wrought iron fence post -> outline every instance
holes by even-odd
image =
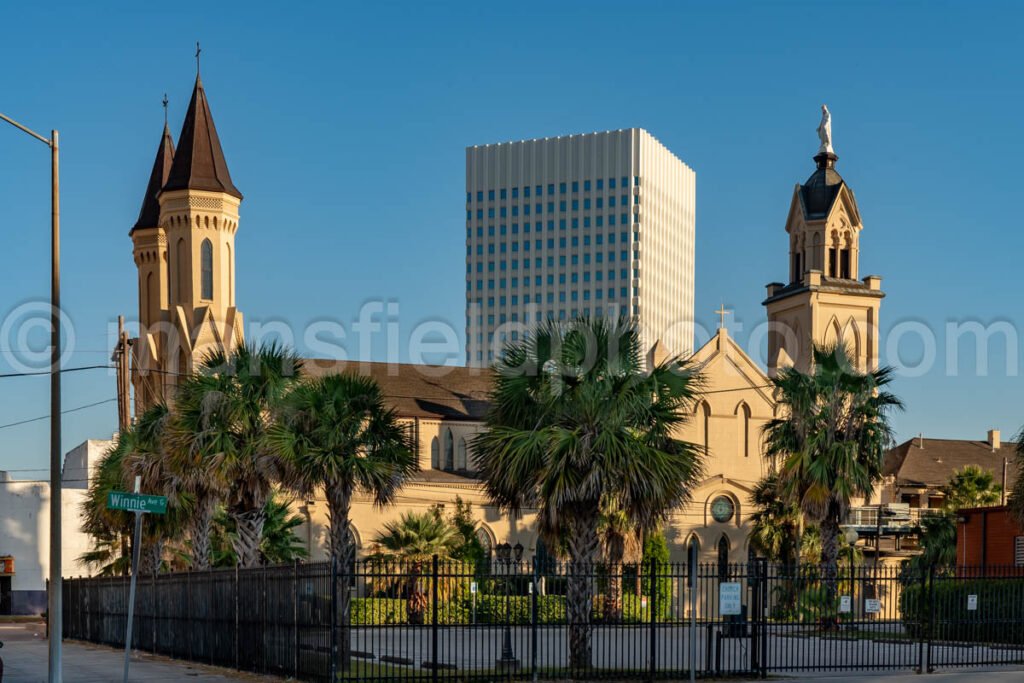
[[[539,620],[538,609],[540,582],[538,558],[536,552],[532,558],[533,564],[533,570],[531,598],[531,665],[532,679],[535,683],[538,679],[538,653],[537,653],[539,634]]]
[[[298,559],[294,559],[293,563],[292,582],[293,615],[294,633],[293,664],[293,678],[298,679],[300,637],[299,632],[299,612],[298,573]]]
[[[156,570],[154,569],[151,579],[151,600],[152,614],[151,618],[152,634],[152,651],[158,654],[157,637],[158,630],[157,627],[158,610],[157,589],[157,581]]]
[[[439,563],[438,556],[435,554],[432,559],[432,583],[431,588],[432,610],[432,630],[431,659],[433,666],[431,672],[431,680],[435,683],[438,679],[439,666],[438,665],[439,644],[438,585]]]
[[[656,638],[657,634],[656,623],[658,604],[657,599],[658,590],[657,581],[657,559],[652,556],[650,567],[650,596],[649,600],[650,618],[650,654],[649,679],[652,683],[655,681],[657,670],[657,643]],[[621,582],[621,567],[620,565],[620,575],[619,579]],[[616,580],[613,575],[612,580]],[[621,589],[619,592],[621,596]]]
[[[235,670],[239,669],[240,657],[240,603],[239,594],[240,590],[239,571],[238,565],[236,563],[234,574],[235,581],[234,590],[234,640]]]
[[[186,573],[186,623],[187,625],[185,629],[187,634],[188,648],[188,657],[190,661],[194,661],[192,643],[193,639],[192,634],[192,605],[191,582],[191,568]]]
[[[330,578],[331,578],[330,621],[331,652],[330,665],[330,679],[332,683],[337,680],[338,668],[338,639],[337,635],[338,625],[337,613],[338,603],[338,589],[337,585],[338,575],[338,568],[336,555],[332,553]]]
[[[756,558],[756,564],[758,568],[759,601],[756,605],[759,637],[759,653],[760,675],[762,679],[767,679],[767,655],[768,651],[767,614],[769,588],[768,583],[769,567],[767,558]]]
[[[936,624],[936,603],[937,599],[935,566],[929,566],[927,588],[930,600],[930,613],[927,626],[926,670],[929,674],[935,670],[932,664],[932,644],[935,636]],[[924,599],[924,591],[922,591],[922,599]]]

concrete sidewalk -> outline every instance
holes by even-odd
[[[932,674],[922,675],[907,673],[866,672],[858,674],[809,674],[803,677],[788,679],[797,681],[820,680],[830,683],[1015,683],[1024,680],[1024,673],[1020,670],[937,672]],[[787,680],[787,676],[769,676],[770,679]]]
[[[0,625],[0,640],[5,644],[0,653],[4,661],[3,683],[44,683],[47,679],[47,644],[44,624]],[[280,683],[280,678],[250,675],[136,652],[130,667],[130,681],[163,682],[188,680],[211,681],[262,681]],[[63,680],[67,683],[108,683],[121,680],[123,667],[123,651],[105,647],[65,641],[63,649]]]

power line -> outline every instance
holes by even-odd
[[[58,373],[63,374],[82,371],[98,369],[115,369],[114,365],[90,365],[68,368],[59,368]],[[8,373],[0,374],[0,379],[22,377],[50,375],[52,370],[41,370],[39,371]]]
[[[61,415],[72,413],[116,401],[116,397],[68,409],[61,411]],[[48,419],[51,415],[48,414],[36,417],[6,424],[0,425],[0,429],[10,428]]]

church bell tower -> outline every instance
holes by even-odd
[[[158,400],[172,400],[175,385],[212,351],[229,351],[242,342],[243,320],[235,304],[235,272],[234,243],[242,195],[232,182],[201,79],[198,74],[176,150],[166,126],[139,219],[131,234],[135,247],[135,260],[139,270],[140,338],[135,344],[135,384],[137,413]]]
[[[812,344],[844,344],[862,372],[878,368],[878,318],[882,297],[881,277],[870,275],[859,280],[861,215],[853,192],[836,170],[837,156],[832,149],[830,112],[823,104],[823,117],[818,129],[821,146],[813,159],[817,167],[804,184],[797,184],[792,195],[786,226],[789,242],[789,274],[787,283],[774,282],[767,286],[766,305],[770,328],[768,346],[769,373],[773,375],[780,368],[793,366],[805,372],[810,366]]]

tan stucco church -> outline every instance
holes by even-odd
[[[812,341],[844,341],[854,352],[861,369],[874,369],[878,361],[878,315],[882,294],[878,276],[859,279],[861,216],[853,193],[836,170],[829,127],[809,180],[795,186],[785,225],[789,247],[788,282],[769,284],[765,304],[770,325],[767,373],[745,353],[722,326],[714,337],[694,354],[706,381],[706,392],[680,437],[705,447],[707,478],[696,488],[692,504],[675,512],[665,530],[674,560],[684,560],[690,539],[698,541],[702,561],[745,561],[749,550],[751,489],[767,470],[760,431],[777,414],[768,379],[778,367],[807,367]],[[138,273],[140,335],[134,344],[133,379],[137,412],[158,399],[173,400],[175,383],[211,349],[231,347],[242,340],[242,315],[235,306],[235,243],[242,193],[233,185],[201,80],[197,81],[176,148],[165,124],[138,220],[130,231]],[[381,527],[407,510],[424,510],[439,503],[451,508],[458,497],[472,505],[486,547],[506,542],[523,544],[526,556],[545,552],[537,534],[535,515],[528,511],[514,519],[491,507],[474,472],[469,443],[481,429],[490,379],[488,370],[376,363],[347,363],[309,359],[305,370],[314,375],[343,370],[372,374],[414,436],[421,472],[402,490],[395,506],[376,510],[367,499],[355,502],[352,512],[352,533],[360,552],[367,552]],[[326,556],[327,508],[324,499],[295,502],[307,521],[303,531],[314,559]]]

